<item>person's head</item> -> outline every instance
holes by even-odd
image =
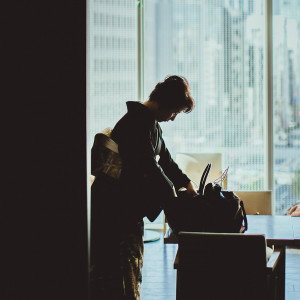
[[[181,76],[171,75],[173,76],[167,76],[163,82],[159,82],[151,93],[149,97],[149,102],[156,104],[158,108],[157,113],[158,113],[157,118],[158,121],[165,121],[174,120],[177,114],[181,112],[190,113],[193,109],[195,104],[193,99],[190,93],[190,87],[187,79]]]

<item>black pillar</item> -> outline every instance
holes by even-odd
[[[2,101],[2,113],[5,121],[2,127],[4,133],[2,142],[3,156],[5,166],[2,170],[4,180],[0,211],[3,253],[0,258],[3,263],[1,269],[2,277],[1,299],[43,299],[87,299],[87,219],[86,146],[86,1],[75,0],[27,1],[16,0],[2,6],[5,37],[2,41],[5,81],[3,78]]]

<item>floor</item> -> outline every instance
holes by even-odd
[[[288,248],[286,254],[286,300],[299,300],[300,298],[300,248]]]
[[[141,300],[176,300],[176,273],[173,267],[173,263],[177,249],[177,245],[171,244],[163,244],[163,236],[161,239],[155,242],[145,243],[145,249],[143,273],[143,278]],[[288,248],[286,254],[286,300],[300,300],[300,248],[298,249]]]
[[[176,272],[173,268],[173,263],[177,250],[177,245],[173,244],[164,244],[163,241],[163,237],[157,241],[144,244],[144,254],[143,277],[141,296],[141,300],[176,300]]]

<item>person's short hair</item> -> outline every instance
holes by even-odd
[[[192,111],[195,105],[194,100],[190,93],[190,86],[186,78],[182,76],[173,75],[171,76],[167,76],[163,82],[159,82],[151,93],[149,97],[149,101],[153,101],[159,104],[160,108],[165,109],[178,109],[185,108],[184,112],[188,113]]]

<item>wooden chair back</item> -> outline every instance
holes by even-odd
[[[177,265],[175,264],[177,271],[177,300],[182,299],[196,300],[197,299],[208,299],[212,300],[227,299],[235,300],[239,299],[267,299],[267,278],[266,241],[264,235],[210,233],[202,233],[180,232],[179,235]]]

